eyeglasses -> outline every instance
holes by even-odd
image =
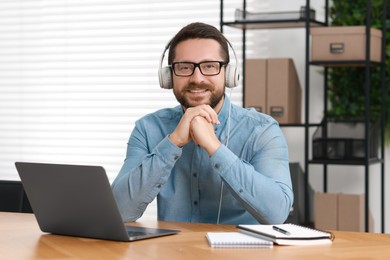
[[[181,76],[183,77],[192,76],[194,72],[196,67],[198,67],[202,75],[207,76],[212,76],[217,75],[220,73],[221,69],[225,64],[224,62],[218,61],[206,61],[204,62],[197,63],[189,62],[173,62],[171,66],[176,76]]]

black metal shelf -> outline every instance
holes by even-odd
[[[310,65],[314,65],[326,67],[362,67],[366,66],[367,62],[364,60],[352,60],[354,61],[348,60],[344,60],[346,61],[310,61],[309,63]],[[369,61],[369,65],[380,65],[381,63],[382,62],[373,61]]]
[[[227,26],[234,27],[240,29],[278,29],[301,28],[306,28],[306,19],[302,18],[300,19],[289,19],[267,20],[243,20],[228,22],[223,22],[222,25]],[[309,23],[311,27],[325,26],[326,23],[310,19]]]
[[[369,165],[381,163],[385,160],[378,158],[372,158],[368,160],[368,162],[362,159],[350,160],[345,160],[339,159],[341,160],[333,159],[317,159],[309,160],[308,162],[309,164],[334,165],[347,165],[351,166],[352,165],[360,166],[364,166],[367,164]]]
[[[369,205],[369,166],[373,164],[381,164],[381,228],[383,234],[385,229],[384,200],[384,114],[385,104],[384,97],[382,101],[381,144],[381,158],[367,158],[360,160],[309,160],[309,140],[311,139],[308,128],[322,126],[322,124],[310,123],[309,116],[310,90],[310,71],[309,67],[313,65],[324,67],[324,118],[327,119],[327,90],[328,84],[327,79],[329,67],[365,67],[365,72],[366,80],[363,84],[365,89],[365,106],[366,110],[365,117],[365,151],[367,156],[369,143],[368,128],[370,120],[369,106],[370,74],[370,66],[381,66],[382,72],[382,93],[385,93],[385,41],[387,0],[383,1],[382,56],[382,62],[369,61],[369,46],[370,42],[369,35],[369,30],[371,26],[370,14],[371,0],[367,0],[366,5],[367,12],[366,27],[366,59],[355,61],[316,61],[314,62],[309,60],[310,32],[310,27],[328,26],[329,22],[328,20],[329,0],[324,0],[325,4],[325,21],[323,22],[311,19],[309,14],[310,6],[310,0],[306,0],[305,11],[305,17],[297,19],[263,20],[240,20],[229,22],[224,22],[223,17],[223,0],[220,0],[220,20],[221,32],[223,32],[223,27],[228,26],[242,30],[243,52],[242,59],[245,61],[246,57],[246,30],[261,29],[278,29],[301,28],[305,28],[305,60],[304,93],[305,103],[304,115],[305,119],[303,124],[280,124],[281,127],[302,127],[304,130],[304,162],[305,182],[305,215],[306,223],[309,224],[309,200],[308,196],[309,184],[309,164],[316,164],[323,165],[324,192],[327,192],[327,165],[350,165],[363,166],[365,169],[365,181],[364,185],[365,193],[365,228],[368,233]],[[242,10],[246,12],[246,0],[243,0],[243,6]],[[243,96],[245,96],[245,78],[243,78]],[[245,62],[243,62],[242,67],[242,73],[245,74]]]

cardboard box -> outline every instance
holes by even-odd
[[[338,199],[338,230],[349,231],[358,231],[365,232],[364,212],[365,214],[365,198],[363,194],[358,195],[344,194],[339,194]]]
[[[246,82],[245,91],[245,107],[251,107],[255,108],[259,112],[266,113],[266,81],[266,72],[267,70],[266,66],[267,62],[266,59],[247,59],[245,65],[245,78]]]
[[[271,115],[273,117],[280,123],[286,124],[291,123],[301,123],[301,88],[293,60],[289,58],[273,58],[271,59],[264,59],[246,60],[246,68],[245,77],[246,81],[245,88],[245,107],[253,107],[257,109],[257,111]]]
[[[295,67],[292,59],[268,59],[267,64],[267,113],[276,119],[280,123],[288,124],[289,123],[301,123],[301,89]]]
[[[315,208],[315,228],[326,230],[337,230],[361,232],[365,232],[365,198],[364,194],[350,194],[320,193],[316,193]],[[369,230],[373,230],[373,220],[371,216],[369,218]]]
[[[317,192],[315,196],[315,218],[314,222],[315,224],[315,228],[326,230],[338,230],[338,194],[324,193],[319,193]]]
[[[312,42],[312,55],[311,60],[315,62],[318,61],[364,61],[366,58],[366,26],[336,26],[334,27],[325,27],[311,28]],[[381,60],[381,45],[382,31],[371,27],[370,34],[370,60],[380,62]]]

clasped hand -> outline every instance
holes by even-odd
[[[178,146],[182,147],[186,144],[192,140],[198,145],[205,149],[210,157],[218,149],[221,144],[214,132],[214,124],[220,124],[217,113],[208,105],[202,105],[193,107],[186,109],[184,114],[176,128],[173,132],[169,137],[172,142]]]

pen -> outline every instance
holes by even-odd
[[[290,235],[290,232],[281,228],[276,226],[272,226],[273,230],[274,230],[286,235]]]

